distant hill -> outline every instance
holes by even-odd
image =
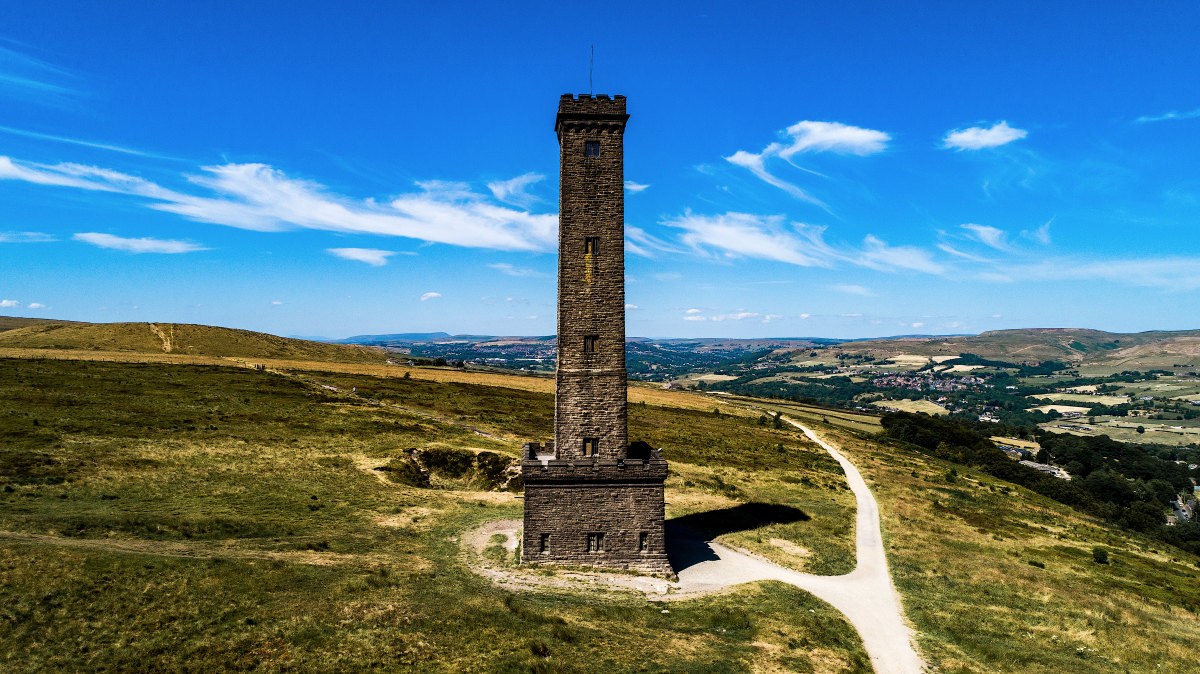
[[[38,325],[54,323],[74,323],[71,321],[66,321],[51,319],[18,317],[0,316],[0,332],[8,331],[26,327],[33,325]]]
[[[201,325],[166,323],[84,323],[44,321],[0,331],[0,347],[51,349],[74,349],[219,356],[348,362],[378,363],[387,360],[388,352],[378,348],[355,345],[331,344],[280,337],[275,335],[245,330]]]
[[[1113,333],[1090,329],[1041,328],[991,331],[971,336],[914,337],[847,342],[830,348],[836,352],[874,356],[878,359],[904,354],[927,356],[953,356],[968,352],[985,358],[1011,362],[1035,363],[1050,360],[1068,363],[1127,363],[1132,367],[1168,367],[1172,364],[1200,361],[1200,330],[1174,331],[1151,331],[1136,333]]]
[[[371,335],[359,335],[341,339],[320,340],[331,343],[344,344],[371,344],[395,342],[424,341],[452,338],[449,333],[441,332],[432,332],[428,333],[402,333]]]

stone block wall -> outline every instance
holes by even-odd
[[[522,561],[631,569],[655,573],[670,573],[672,569],[667,558],[664,523],[665,515],[663,481],[666,475],[666,462],[655,454],[649,461],[552,461],[548,463],[523,461],[522,470],[525,481],[525,512],[522,542]],[[602,549],[589,549],[589,535],[603,534]]]
[[[582,458],[585,437],[599,439],[598,456],[608,458],[624,457],[628,442],[626,425],[623,197],[623,133],[627,118],[624,97],[566,96],[561,99],[555,125],[560,147],[560,201],[558,297],[558,361],[556,399],[555,443],[561,459]],[[594,156],[588,154],[587,143],[599,143]]]
[[[560,147],[560,197],[558,303],[558,365],[556,378],[555,435],[553,442],[526,444],[522,458],[522,476],[525,488],[522,561],[622,568],[661,573],[672,572],[666,556],[664,486],[668,466],[655,451],[646,459],[629,459],[625,351],[623,134],[628,117],[623,96],[562,96],[555,125]],[[596,455],[585,456],[585,440],[595,440]]]

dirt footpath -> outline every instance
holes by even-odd
[[[840,452],[820,439],[813,431],[794,421],[783,418],[825,449],[842,467],[856,499],[856,568],[842,576],[819,576],[791,570],[754,555],[711,541],[688,529],[668,526],[669,557],[679,579],[586,571],[559,571],[545,576],[527,568],[502,567],[473,559],[476,570],[497,584],[512,589],[554,588],[644,594],[648,599],[662,601],[690,598],[722,591],[744,583],[773,579],[804,589],[838,609],[857,630],[877,674],[907,674],[925,671],[926,665],[914,647],[912,632],[904,621],[898,595],[890,579],[882,541],[877,503],[859,472]],[[506,535],[509,550],[516,544],[521,524],[519,520],[494,521],[464,536],[467,549],[480,553],[494,534]]]

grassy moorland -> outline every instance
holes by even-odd
[[[0,348],[55,350],[78,350],[195,355],[199,356],[292,359],[360,363],[383,363],[389,355],[381,349],[354,345],[331,344],[287,338],[252,331],[201,325],[166,323],[108,323],[32,322],[12,329],[0,330]],[[0,327],[20,325],[17,321],[30,319],[6,319]]]
[[[1030,491],[965,468],[914,453],[895,443],[826,427],[822,434],[845,451],[872,487],[880,506],[891,571],[907,614],[919,634],[919,645],[931,664],[946,672],[1193,672],[1200,653],[1200,559],[1140,535],[1117,530]],[[1107,563],[1097,563],[1096,555],[1107,556]]]
[[[728,594],[661,605],[628,595],[558,591],[510,593],[471,573],[458,541],[464,532],[487,520],[520,516],[520,500],[480,475],[481,457],[514,459],[520,442],[551,435],[552,398],[543,379],[435,370],[292,362],[263,372],[214,358],[211,365],[0,358],[0,661],[7,670],[244,668],[322,670],[378,668],[485,671],[870,671],[857,637],[833,609],[790,587],[763,583]],[[876,416],[781,403],[763,408],[800,418],[843,449],[866,477],[880,504],[891,570],[925,657],[942,672],[1192,671],[1200,649],[1200,569],[1194,556],[1106,526],[1030,492],[873,436]],[[659,446],[672,464],[667,513],[789,566],[818,573],[843,573],[851,567],[853,500],[836,465],[806,439],[766,418],[709,397],[633,387],[630,407],[631,437]],[[788,504],[806,515],[786,523],[729,520],[747,503]],[[418,456],[430,470],[429,481],[413,487],[395,467]],[[437,465],[467,456],[479,461],[454,472]],[[1104,549],[1108,564],[1096,563],[1094,548]]]
[[[471,573],[458,541],[464,532],[486,520],[520,516],[520,500],[465,470],[451,471],[429,457],[515,458],[520,440],[548,437],[553,399],[548,393],[468,383],[305,369],[283,373],[232,366],[0,358],[0,663],[8,672],[101,669],[244,669],[342,671],[375,668],[472,671],[870,671],[858,638],[836,611],[794,589],[771,583],[664,607],[633,596],[552,591],[512,594]],[[631,406],[632,435],[664,447],[672,465],[669,516],[723,531],[730,541],[817,572],[842,572],[850,566],[853,502],[836,467],[798,435],[751,417],[636,403]],[[733,506],[749,502],[790,504],[806,514],[787,524],[729,520]],[[428,486],[409,486],[396,470],[379,471],[416,456],[432,469]]]

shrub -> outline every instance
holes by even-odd
[[[428,476],[419,468],[413,460],[407,457],[393,458],[387,465],[376,469],[386,471],[389,481],[416,487],[430,487]]]
[[[1100,564],[1108,564],[1109,562],[1107,549],[1100,547],[1094,547],[1092,552],[1095,563]]]
[[[468,450],[438,447],[432,447],[419,452],[418,456],[420,460],[431,472],[451,478],[457,478],[462,477],[471,470],[475,461],[475,455]]]

